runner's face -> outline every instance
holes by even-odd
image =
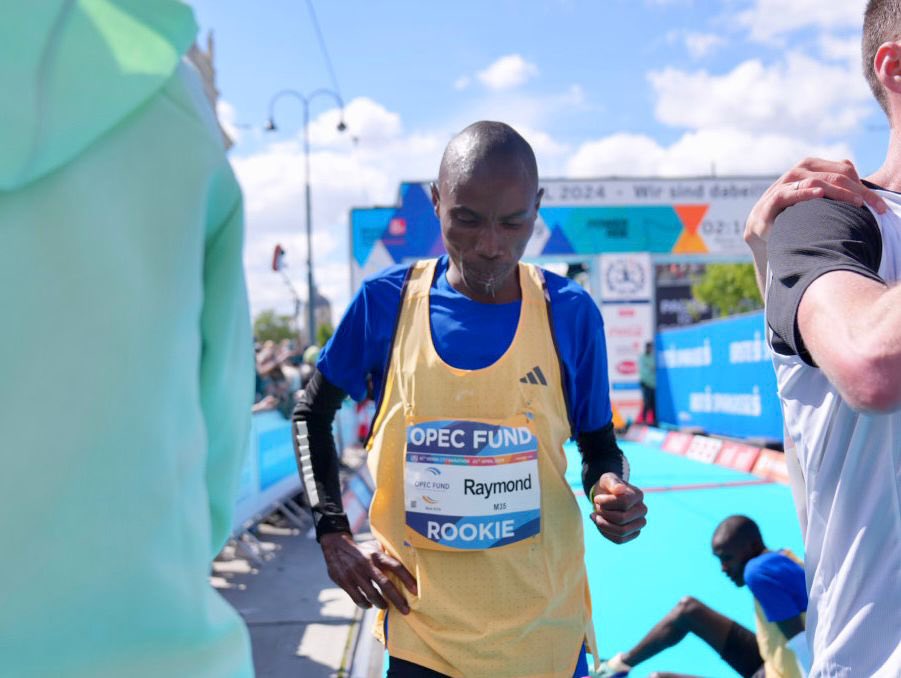
[[[525,176],[518,163],[498,161],[484,163],[466,177],[445,180],[440,187],[433,186],[432,195],[436,213],[441,223],[443,241],[450,258],[449,280],[457,288],[457,282],[462,282],[462,291],[478,301],[499,303],[518,298],[519,292],[516,269],[533,230],[542,192],[538,190],[536,179]]]
[[[721,570],[739,587],[744,586],[744,568],[748,560],[744,549],[734,543],[713,541],[713,553],[720,560],[721,566]]]

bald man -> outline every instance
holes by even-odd
[[[722,521],[715,530],[712,542],[713,553],[720,561],[722,571],[739,587],[747,585],[755,600],[756,634],[691,597],[686,597],[633,648],[603,663],[596,678],[621,678],[628,675],[632,668],[679,642],[692,632],[713,648],[732,669],[741,676],[760,678],[794,678],[805,675],[811,663],[804,634],[807,597],[803,566],[789,550],[771,551],[765,547],[758,525],[746,516],[734,515]],[[658,673],[657,678],[674,677],[678,674]]]
[[[628,483],[628,466],[613,435],[603,324],[595,303],[577,284],[520,261],[533,229],[542,197],[534,154],[528,143],[506,123],[478,121],[456,136],[446,148],[431,195],[447,255],[392,268],[364,281],[318,362],[318,369],[294,415],[298,463],[313,510],[317,534],[331,578],[360,606],[381,608],[375,636],[386,643],[390,658],[389,676],[583,676],[588,673],[586,653],[594,644],[580,513],[565,476],[564,441],[575,436],[583,456],[583,483],[599,532],[617,544],[635,539],[646,522],[642,491]],[[366,396],[369,377],[379,404],[367,445],[369,466],[377,487],[369,514],[375,543],[356,544],[341,506],[332,417],[347,393],[358,400]]]

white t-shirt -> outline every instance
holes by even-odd
[[[794,477],[806,504],[798,509],[806,514],[805,563],[810,602],[807,619],[807,634],[814,658],[810,676],[882,676],[896,678],[901,675],[901,432],[901,409],[890,413],[854,412],[820,369],[812,365],[796,327],[797,307],[808,285],[819,276],[832,270],[849,270],[893,284],[901,279],[901,195],[886,191],[879,192],[892,209],[884,215],[823,199],[797,205],[780,215],[768,246],[770,269],[767,296],[769,335],[787,429],[796,452],[801,477]]]

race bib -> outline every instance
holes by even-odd
[[[541,526],[540,484],[538,466],[538,441],[530,422],[524,417],[503,424],[466,420],[452,420],[417,422],[408,424],[405,463],[405,498],[406,522],[411,543],[416,547],[473,550],[496,548],[539,535]]]

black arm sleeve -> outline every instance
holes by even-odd
[[[349,522],[344,512],[341,496],[339,472],[339,459],[332,431],[333,420],[347,394],[339,388],[328,382],[317,369],[307,384],[292,416],[292,429],[295,455],[304,491],[311,506],[318,541],[323,534],[338,532],[351,532]]]
[[[797,325],[797,313],[801,298],[811,283],[821,276],[832,271],[845,270],[879,281],[878,271],[882,254],[882,237],[874,217],[868,209],[826,199],[818,199],[800,203],[788,208],[777,217],[767,244],[768,267],[771,275],[767,288],[766,311],[767,322],[773,333],[773,349],[783,355],[796,355],[812,366],[813,361],[805,347]]]
[[[578,434],[576,440],[582,459],[582,475],[583,487],[586,495],[590,500],[590,491],[599,478],[606,472],[616,473],[623,480],[628,481],[629,467],[627,460],[617,444],[615,436],[613,422],[597,430]]]

